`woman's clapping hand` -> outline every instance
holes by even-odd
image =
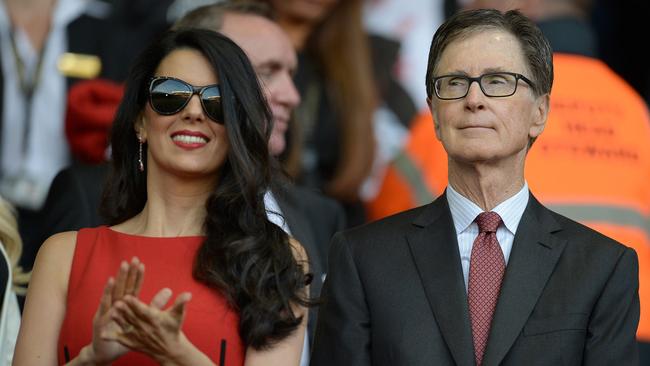
[[[103,333],[103,338],[107,341],[115,341],[133,350],[147,354],[162,364],[173,363],[187,351],[189,347],[193,347],[185,337],[181,329],[185,313],[186,305],[191,298],[191,294],[186,292],[177,296],[173,305],[163,311],[172,296],[172,291],[166,287],[156,294],[150,304],[146,304],[133,296],[127,296],[113,305],[115,310],[111,315],[112,319],[119,325],[119,329],[112,329]]]
[[[143,283],[145,267],[135,256],[129,264],[124,260],[121,264],[116,277],[109,278],[105,286],[100,302],[99,306],[93,318],[93,339],[90,349],[92,353],[92,359],[98,364],[110,363],[129,351],[127,347],[115,341],[103,339],[101,335],[106,332],[110,332],[118,330],[119,326],[112,318],[112,314],[115,312],[114,305],[117,301],[127,296],[136,298],[139,294]]]

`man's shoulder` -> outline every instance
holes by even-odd
[[[399,213],[383,219],[344,230],[335,234],[332,240],[329,252],[330,265],[337,263],[345,258],[354,261],[359,271],[368,271],[373,272],[381,269],[381,263],[392,263],[391,266],[397,266],[404,265],[406,259],[410,264],[410,255],[409,236],[418,230],[417,220],[426,210],[428,206],[423,206]]]
[[[430,208],[430,205],[425,205],[395,214],[382,219],[361,225],[341,232],[341,236],[352,245],[361,246],[370,244],[374,246],[379,245],[395,243],[396,241],[403,240],[407,234],[413,231],[415,227],[415,223],[419,217]]]
[[[285,197],[291,199],[291,201],[302,205],[311,207],[315,206],[333,211],[339,211],[343,212],[342,206],[335,200],[313,189],[292,184],[287,184],[276,190],[280,197]],[[274,189],[274,195],[277,192]]]
[[[324,195],[319,192],[309,188],[286,183],[275,187],[271,190],[276,200],[281,208],[290,207],[298,213],[305,216],[309,220],[317,219],[318,222],[331,224],[341,228],[345,225],[345,213],[341,204],[335,200]]]

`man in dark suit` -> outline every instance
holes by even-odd
[[[527,152],[546,124],[553,74],[551,48],[539,29],[518,11],[475,10],[456,14],[440,27],[432,40],[426,81],[429,106],[433,114],[436,134],[448,154],[448,184],[445,194],[432,203],[335,236],[330,251],[328,278],[325,284],[312,357],[312,366],[337,365],[362,366],[371,365],[638,365],[635,335],[639,317],[638,268],[636,252],[582,225],[546,209],[530,193],[524,177],[524,165]]]

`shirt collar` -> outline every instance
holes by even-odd
[[[477,215],[484,212],[479,206],[453,189],[450,183],[446,191],[446,195],[454,224],[457,235],[466,230],[474,221]],[[525,181],[522,189],[514,195],[496,206],[492,211],[498,213],[501,217],[506,228],[514,235],[529,200],[529,191],[527,183]]]

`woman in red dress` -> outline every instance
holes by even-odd
[[[143,52],[130,72],[123,100],[116,115],[112,133],[112,173],[105,189],[102,210],[112,225],[53,235],[40,248],[29,289],[14,361],[16,365],[92,364],[237,365],[298,365],[305,335],[308,278],[306,254],[300,244],[289,238],[281,228],[267,221],[263,198],[275,169],[266,147],[271,128],[269,111],[252,67],[242,50],[227,38],[212,31],[192,29],[167,32]]]

